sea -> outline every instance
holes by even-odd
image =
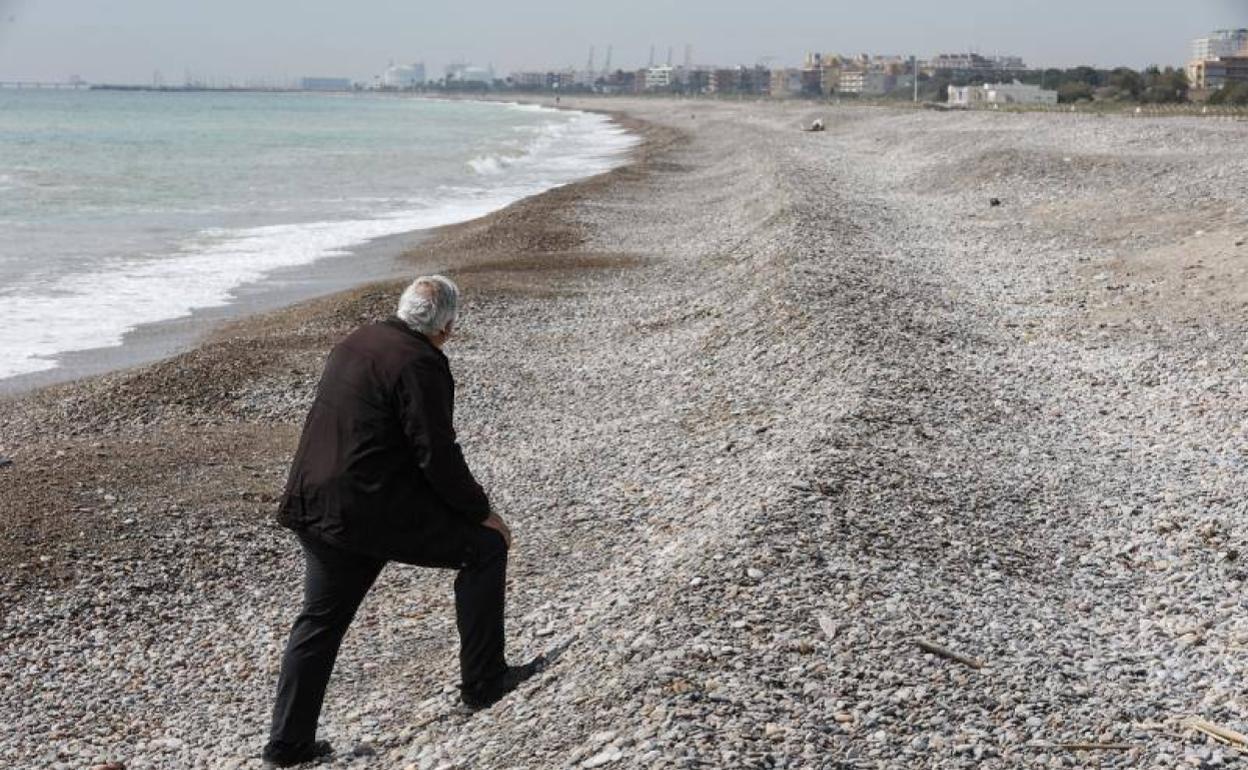
[[[370,242],[477,218],[527,197],[619,166],[637,139],[602,115],[516,104],[441,100],[389,94],[353,94],[0,90],[0,381],[58,368],[68,352],[117,347],[136,328],[230,305],[244,292],[331,264],[350,273]],[[361,266],[358,281],[371,278]]]

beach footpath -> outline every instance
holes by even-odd
[[[462,768],[1217,767],[1237,755],[1186,719],[1248,733],[1248,620],[1244,597],[1248,460],[1248,122],[977,113],[701,100],[561,99],[561,105],[607,111],[642,138],[630,164],[436,233],[407,255],[414,272],[446,272],[466,293],[460,336],[447,347],[458,386],[457,421],[467,458],[514,529],[507,625],[512,658],[558,650],[556,664],[514,696],[470,720],[454,713],[458,663],[450,575],[390,565],[360,611],[339,659],[320,733],[338,749],[330,768]],[[390,314],[402,284],[383,282],[227,324],[194,349],[159,363],[0,400],[0,764],[14,767],[259,768],[281,648],[300,601],[300,551],[271,517],[326,352],[353,327]]]

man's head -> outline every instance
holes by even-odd
[[[459,291],[455,283],[442,275],[418,277],[403,293],[398,304],[397,316],[412,329],[426,335],[439,349],[449,336],[457,316]]]

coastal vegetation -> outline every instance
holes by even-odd
[[[948,71],[939,71],[931,75],[920,75],[920,98],[927,101],[945,102],[948,86],[967,86],[1013,80],[1057,91],[1059,103],[1114,102],[1136,104],[1177,104],[1189,101],[1190,88],[1186,72],[1180,68],[1151,66],[1140,71],[1127,67],[1106,69],[1083,65],[1066,69],[1053,68],[1016,73],[984,73],[973,75],[961,75]],[[911,99],[912,93],[894,92],[896,98]]]

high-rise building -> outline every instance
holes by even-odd
[[[563,70],[523,71],[513,72],[507,80],[513,88],[528,90],[566,90],[578,85],[579,74],[570,68]]]
[[[715,69],[710,72],[707,88],[707,93],[764,96],[770,92],[771,84],[771,70],[762,66],[747,67],[740,66],[735,68]]]
[[[1194,89],[1201,91],[1218,90],[1229,82],[1240,82],[1244,77],[1244,61],[1248,61],[1248,29],[1216,30],[1208,36],[1194,40],[1192,44],[1193,59],[1187,65],[1188,79]]]
[[[1237,29],[1235,30],[1220,30],[1212,32],[1209,36],[1194,40],[1192,44],[1192,61],[1206,61],[1226,57],[1243,55],[1248,47],[1248,29]]]
[[[1248,83],[1248,54],[1239,56],[1225,56],[1207,60],[1195,61],[1189,64],[1188,69],[1190,86],[1199,91],[1215,91],[1233,83]]]
[[[800,71],[802,80],[801,90],[802,94],[817,96],[829,96],[839,88],[842,60],[840,55],[814,52],[807,52],[804,58],[802,67]]]
[[[1024,72],[1027,68],[1022,58],[1015,56],[985,56],[975,53],[958,53],[956,54],[940,54],[922,64],[922,68],[929,74],[936,71],[948,71],[958,74],[976,74]]]

